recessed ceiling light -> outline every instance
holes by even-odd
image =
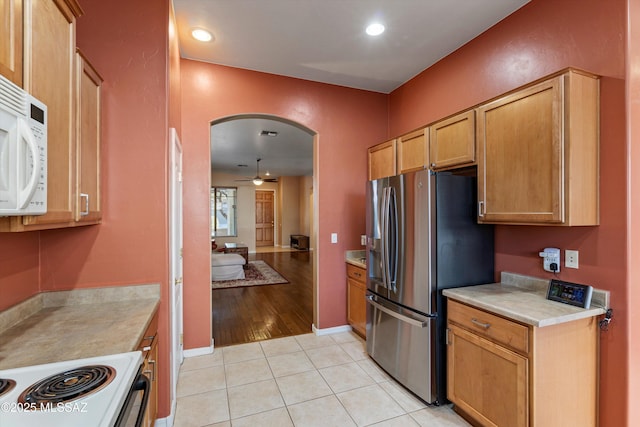
[[[379,23],[373,23],[366,27],[366,33],[371,36],[377,36],[383,33],[385,29],[384,25],[383,25]]]
[[[211,41],[213,37],[211,33],[208,31],[204,29],[198,28],[194,28],[196,29],[193,29],[191,34],[195,39],[203,42],[207,42]]]

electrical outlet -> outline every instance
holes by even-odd
[[[337,243],[338,241],[338,234],[336,233],[331,233],[331,243]]]
[[[570,268],[578,269],[579,267],[579,252],[576,250],[565,250],[565,267]]]

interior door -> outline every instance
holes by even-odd
[[[177,385],[179,369],[183,359],[183,270],[182,249],[183,245],[182,200],[182,147],[175,128],[170,128],[170,162],[170,217],[169,221],[170,251],[171,260],[170,265],[171,313],[171,399],[173,403],[177,397]]]
[[[274,246],[274,194],[272,191],[256,190],[255,208],[256,216],[256,247],[267,246]]]

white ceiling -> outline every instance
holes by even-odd
[[[288,123],[268,118],[247,117],[218,123],[211,127],[211,166],[213,171],[235,174],[253,178],[256,174],[256,160],[260,157],[260,176],[264,178],[271,177],[312,175],[313,165],[313,135],[302,129]],[[277,132],[277,136],[263,136],[259,134],[264,130]],[[237,166],[243,164],[247,167]]]
[[[314,81],[385,93],[389,93],[418,74],[526,4],[530,0],[173,0],[177,21],[181,56],[185,58]],[[194,40],[189,33],[194,26],[212,31],[215,40],[205,43]],[[380,20],[387,28],[381,36],[373,38],[364,33],[365,26],[373,20]],[[266,161],[272,156],[270,151],[262,156]],[[283,152],[272,152],[279,158],[289,151]],[[227,132],[227,138],[235,138],[232,132]],[[251,156],[254,161],[258,153],[254,152]],[[248,157],[243,163],[252,161]]]

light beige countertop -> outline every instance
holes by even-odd
[[[136,350],[139,342],[157,310],[160,299],[160,287],[156,284],[129,286],[50,292],[43,292],[0,313],[0,369],[7,369],[53,362],[127,352]]]
[[[366,269],[365,250],[348,250],[345,255],[345,259],[347,263],[354,265],[361,268]]]
[[[606,309],[609,305],[609,292],[594,288],[590,308],[586,309],[545,299],[549,281],[502,271],[500,283],[449,289],[443,290],[443,295],[451,299],[533,326],[542,327],[605,314]]]

